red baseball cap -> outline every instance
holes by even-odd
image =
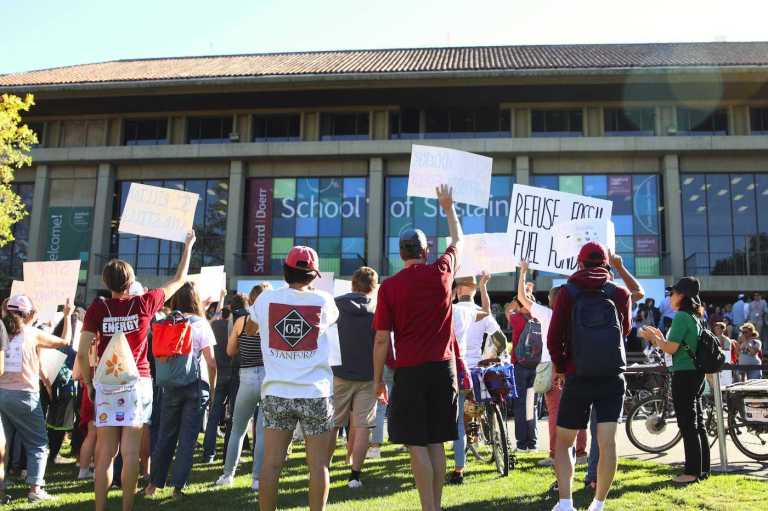
[[[305,246],[294,246],[289,252],[285,260],[285,264],[290,267],[296,269],[310,271],[314,271],[320,278],[319,259],[317,252],[313,248]]]
[[[590,241],[582,247],[579,253],[577,261],[580,262],[588,262],[602,264],[608,264],[608,253],[606,248],[600,243],[596,241]]]

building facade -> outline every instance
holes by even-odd
[[[233,289],[239,280],[278,277],[283,256],[293,244],[311,245],[319,251],[322,269],[346,277],[364,262],[387,276],[400,268],[396,238],[401,230],[413,225],[424,230],[436,249],[443,248],[448,228],[434,200],[405,197],[410,150],[413,142],[456,148],[494,157],[491,197],[487,208],[460,205],[459,212],[466,233],[506,231],[511,188],[516,182],[613,200],[618,251],[636,276],[671,280],[687,273],[702,278],[704,290],[714,296],[768,289],[768,209],[762,210],[768,189],[768,43],[698,43],[682,44],[456,48],[354,51],[182,58],[108,62],[0,76],[0,92],[35,93],[36,105],[25,119],[41,142],[32,152],[34,166],[18,171],[15,184],[32,214],[14,228],[17,241],[0,250],[0,273],[20,279],[22,260],[82,259],[80,297],[90,299],[100,287],[100,270],[107,259],[120,256],[133,264],[142,283],[155,284],[174,271],[181,245],[117,233],[117,222],[132,181],[199,193],[195,226],[199,239],[192,266],[225,264]],[[494,292],[512,291],[515,281],[509,275],[492,280]],[[539,274],[538,284],[545,289],[553,276]]]

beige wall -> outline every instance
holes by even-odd
[[[356,159],[354,160],[260,160],[247,162],[247,177],[291,177],[322,176],[332,177],[341,176],[364,176],[368,174],[368,159]]]
[[[574,156],[564,155],[562,156],[532,156],[531,161],[531,167],[533,174],[547,174],[551,173],[578,174],[650,172],[655,173],[660,172],[660,163],[659,158],[652,155],[637,156],[633,155],[613,155],[609,156],[595,155],[584,155]]]
[[[768,171],[768,154],[749,154],[745,155],[739,154],[726,155],[722,154],[692,154],[692,155],[680,155],[680,172],[764,172]]]
[[[131,180],[174,179],[205,179],[228,178],[229,174],[228,162],[222,161],[199,162],[201,161],[185,162],[181,161],[173,164],[157,163],[131,164],[121,164],[117,166],[117,174],[116,178],[118,181]]]

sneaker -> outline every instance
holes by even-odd
[[[537,463],[539,467],[540,466],[545,467],[549,467],[554,466],[554,460],[551,458],[546,458],[541,460]]]
[[[379,447],[370,447],[368,451],[366,457],[366,458],[371,459],[380,459],[381,457],[381,451]]]
[[[448,481],[448,484],[455,485],[462,485],[463,483],[464,478],[463,473],[453,471]]]
[[[350,481],[349,479],[347,486],[352,489],[359,488],[363,486],[362,482],[358,479],[351,479]]]
[[[259,491],[259,481],[260,480],[256,479],[252,481],[252,491],[257,492]]]
[[[80,480],[85,480],[89,481],[94,479],[94,473],[91,469],[87,469],[85,470],[81,470],[79,471],[77,479]]]
[[[589,455],[585,454],[580,456],[576,456],[575,461],[576,465],[584,465],[588,463],[588,456]]]
[[[234,478],[232,475],[222,474],[217,480],[215,483],[216,486],[230,486],[233,484]]]
[[[63,456],[59,455],[58,455],[54,458],[53,463],[55,465],[60,465],[73,464],[77,461],[73,458],[67,458]]]
[[[516,450],[516,452],[524,453],[529,452],[534,450],[528,447],[517,447]]]
[[[28,495],[28,503],[35,503],[47,501],[52,500],[54,497],[48,494],[44,489],[40,488],[35,492],[30,492]]]

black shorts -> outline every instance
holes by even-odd
[[[458,439],[458,396],[456,370],[453,361],[423,363],[423,365],[396,369],[394,375],[394,385],[390,401],[388,427],[390,441],[394,443],[417,446],[425,446],[429,444],[439,444]]]
[[[595,408],[598,423],[607,422],[618,422],[622,412],[626,382],[623,375],[601,378],[585,378],[577,376],[568,376],[562,392],[557,420],[557,426],[568,429],[577,430],[586,429],[588,425],[592,406]]]

